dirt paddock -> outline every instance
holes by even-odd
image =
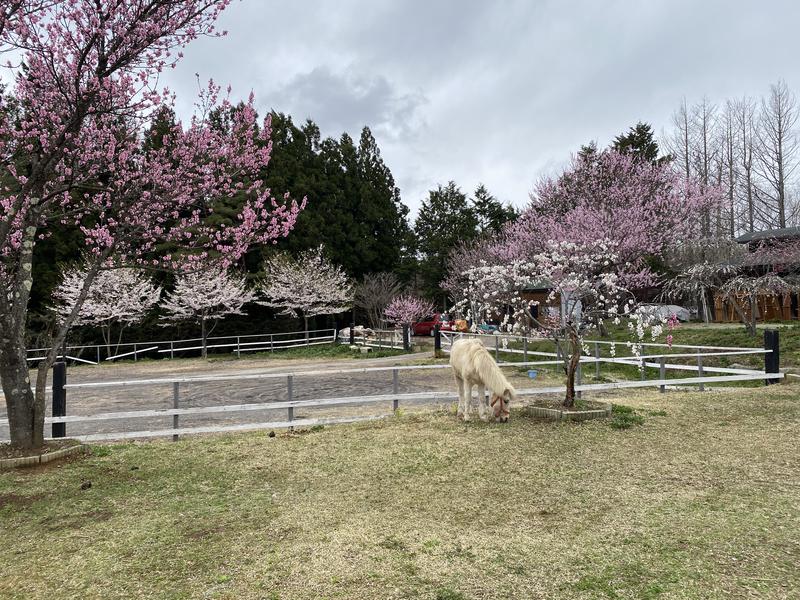
[[[288,359],[254,358],[206,361],[199,359],[131,362],[96,366],[69,366],[67,378],[69,384],[183,377],[242,376],[264,373],[293,373],[292,400],[299,400],[366,396],[392,393],[392,371],[327,375],[303,375],[304,371],[375,367],[400,366],[418,363],[430,357],[428,352],[386,358],[342,360],[318,359]],[[180,408],[253,403],[273,404],[276,410],[189,416],[180,416],[180,427],[191,427],[285,420],[287,412],[279,406],[288,399],[287,379],[279,378],[230,380],[215,382],[180,382]],[[67,389],[67,415],[85,415],[109,412],[163,409],[172,408],[173,388],[171,382],[162,384]],[[94,433],[139,431],[172,427],[171,417],[124,419],[87,423],[67,423],[67,436]],[[398,382],[398,393],[441,391],[455,391],[450,369],[434,370],[400,370]],[[294,419],[387,413],[391,408],[388,402],[385,406],[381,404],[324,408],[309,408],[295,411]],[[505,369],[513,385],[530,387],[531,381],[517,371]],[[4,423],[0,427],[0,441],[8,439],[8,427]],[[50,398],[48,393],[47,415],[51,414]],[[0,408],[0,417],[5,418],[5,405]]]

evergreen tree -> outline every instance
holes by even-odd
[[[447,260],[451,251],[460,242],[476,238],[478,231],[478,220],[473,209],[468,203],[466,196],[452,180],[445,186],[438,185],[436,190],[430,190],[428,198],[422,203],[415,225],[420,263],[420,284],[424,293],[433,299],[445,301],[447,296],[440,285],[446,274]]]
[[[279,247],[295,253],[324,244],[331,259],[342,266],[351,276],[360,277],[367,273],[396,270],[407,259],[409,230],[407,219],[408,209],[402,203],[391,172],[382,159],[379,148],[369,128],[364,127],[358,146],[348,134],[344,134],[337,140],[330,138],[321,140],[319,128],[309,120],[302,129],[295,127],[289,116],[273,115],[273,153],[268,184],[276,190],[286,186],[308,197],[308,205],[299,218],[292,235],[279,243]]]
[[[472,208],[477,220],[477,226],[479,234],[490,234],[500,232],[505,224],[516,219],[518,215],[517,211],[511,206],[504,205],[492,195],[491,195],[483,184],[479,184],[473,195],[472,202]]]
[[[627,154],[632,155],[638,159],[647,161],[656,164],[670,160],[669,157],[658,158],[660,150],[651,127],[648,123],[639,122],[634,126],[629,128],[628,132],[617,136],[611,146],[611,148],[623,154]]]

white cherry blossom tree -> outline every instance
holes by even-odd
[[[185,273],[177,278],[173,290],[168,293],[162,307],[165,312],[161,319],[166,322],[191,321],[201,324],[202,357],[207,358],[207,338],[216,326],[218,320],[226,316],[245,314],[241,307],[255,299],[255,293],[247,287],[244,276],[229,271],[221,267],[210,267],[206,269]],[[208,323],[212,323],[209,330]]]
[[[579,244],[568,242],[547,242],[543,251],[529,258],[498,265],[477,267],[465,273],[468,281],[463,294],[462,305],[471,306],[479,296],[482,312],[505,314],[502,329],[525,333],[530,325],[555,341],[562,360],[567,381],[564,407],[573,407],[575,396],[575,378],[582,354],[589,355],[586,337],[607,321],[619,324],[625,319],[632,338],[627,343],[636,357],[640,355],[641,345],[647,334],[654,340],[661,334],[665,322],[639,306],[635,297],[626,287],[627,281],[635,281],[639,273],[635,265],[625,262],[615,250],[615,244],[607,239],[594,244]],[[560,302],[561,312],[558,318],[535,318],[530,309],[532,304],[523,298],[522,291],[533,286],[548,288],[548,302]]]
[[[267,260],[264,266],[265,274],[260,286],[260,291],[262,298],[258,303],[268,307],[280,309],[282,314],[303,318],[306,332],[309,318],[318,315],[327,315],[345,312],[353,306],[354,290],[353,284],[341,267],[332,263],[324,254],[324,247],[321,245],[314,249],[303,252],[296,258],[286,253],[278,254]]]
[[[130,267],[100,271],[94,279],[74,321],[74,325],[89,325],[96,326],[100,329],[104,342],[110,354],[114,329],[117,329],[116,350],[120,345],[125,327],[142,321],[146,315],[160,300],[162,288],[156,285],[141,271]],[[88,267],[84,265],[66,271],[60,284],[53,294],[54,304],[52,308],[60,319],[66,319],[71,315],[82,293]]]

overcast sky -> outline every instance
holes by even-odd
[[[229,32],[226,38],[197,40],[186,50],[186,57],[167,82],[179,92],[179,110],[188,112],[197,89],[194,73],[232,86],[234,99],[254,91],[261,113],[271,108],[291,114],[298,123],[311,117],[327,136],[347,131],[356,138],[365,124],[371,128],[402,193],[403,200],[415,212],[429,188],[452,179],[469,192],[481,181],[500,199],[522,207],[536,179],[559,170],[582,144],[594,139],[603,145],[640,119],[651,123],[660,134],[684,95],[690,103],[707,95],[713,102],[744,94],[759,96],[780,77],[795,91],[800,91],[800,2],[639,0],[621,1],[520,1],[301,0],[246,0],[234,3],[224,14],[220,26]]]

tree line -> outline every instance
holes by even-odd
[[[253,244],[237,265],[251,283],[265,275],[263,266],[275,255],[287,252],[296,255],[323,245],[328,259],[355,280],[363,282],[368,275],[395,274],[399,292],[405,288],[434,300],[439,304],[448,304],[439,283],[445,278],[447,256],[458,242],[495,233],[518,215],[513,208],[500,202],[481,184],[470,198],[452,181],[431,190],[413,222],[370,128],[364,127],[357,143],[347,132],[336,138],[322,138],[318,125],[310,119],[298,126],[289,115],[273,111],[269,116],[272,142],[270,164],[258,173],[267,188],[274,190],[291,190],[294,196],[308,199],[304,209],[298,213],[292,233],[269,244]],[[55,229],[35,245],[33,255],[33,286],[29,308],[29,326],[33,332],[46,331],[52,315],[49,309],[55,291],[68,269],[81,262],[85,246],[80,225],[68,225]],[[167,108],[158,111],[141,140],[143,152],[161,151],[165,137],[176,124],[176,114]],[[215,200],[206,222],[214,226],[227,226],[241,211],[247,195],[237,194]],[[137,332],[128,332],[135,339],[163,335],[161,324],[154,314],[141,322]],[[210,118],[215,127],[229,134],[231,118],[242,105],[216,111]],[[157,284],[171,289],[177,281],[170,272],[155,273]],[[220,329],[236,331],[246,320],[233,318]],[[268,322],[273,311],[255,308],[255,319]],[[76,330],[75,337],[92,336],[92,330]]]

